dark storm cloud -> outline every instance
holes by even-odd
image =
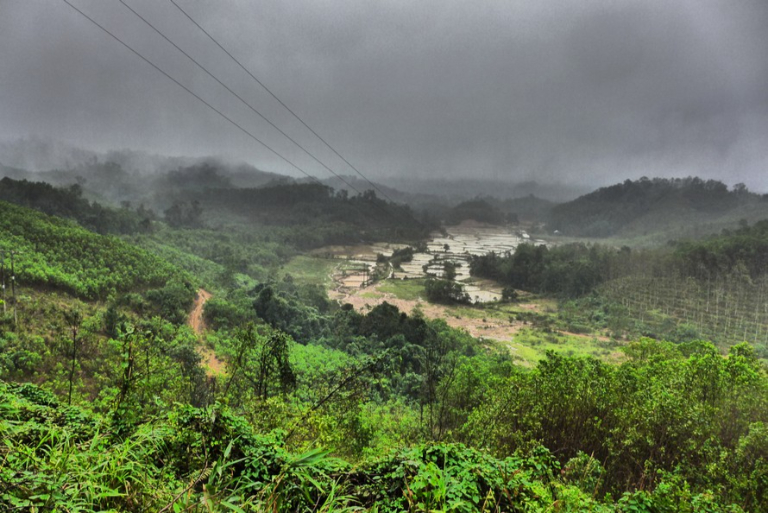
[[[448,2],[441,0],[371,2],[306,0],[254,2],[178,1],[307,121],[373,179],[400,174],[428,176],[478,176],[603,184],[630,177],[696,174],[767,190],[768,126],[768,4],[760,0],[602,1]],[[127,147],[172,154],[222,154],[284,173],[291,170],[57,0],[0,0],[0,138],[14,138],[35,133],[99,150]],[[312,174],[325,177],[326,172],[268,128],[115,1],[72,0],[77,5]],[[349,172],[205,39],[166,1],[126,0],[266,114],[340,172]]]

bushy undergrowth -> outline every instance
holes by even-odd
[[[356,467],[316,449],[294,455],[283,447],[284,431],[258,435],[244,420],[222,405],[201,409],[178,405],[165,415],[147,421],[125,437],[117,437],[109,420],[74,407],[63,406],[52,396],[33,386],[0,383],[0,433],[4,441],[0,451],[0,505],[4,510],[27,511],[367,511],[536,512],[543,511],[650,512],[692,511],[709,512],[741,511],[737,506],[722,507],[710,493],[691,493],[686,484],[671,477],[651,492],[628,492],[617,499],[597,497],[596,490],[604,471],[599,462],[582,453],[562,467],[548,450],[538,445],[501,460],[460,444],[430,443],[399,451]]]

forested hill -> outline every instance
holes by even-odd
[[[335,192],[331,187],[314,183],[288,183],[259,188],[218,188],[190,194],[180,197],[198,204],[206,211],[209,225],[225,222],[247,223],[260,225],[291,227],[290,242],[300,248],[310,248],[330,244],[358,243],[364,240],[418,240],[437,227],[434,222],[414,212],[407,206],[385,201],[377,197],[374,191],[368,190],[359,195],[351,196],[344,190]]]
[[[673,237],[713,233],[730,226],[735,226],[740,219],[755,221],[768,216],[768,198],[750,192],[740,183],[730,190],[722,182],[689,177],[684,179],[642,178],[636,181],[627,180],[622,183],[602,188],[569,202],[554,207],[550,214],[548,228],[552,231],[557,230],[565,235],[590,237],[631,236],[645,235],[651,232],[663,232]]]
[[[150,222],[149,213],[135,212],[125,208],[119,209],[113,209],[105,207],[95,202],[90,202],[82,196],[82,188],[78,183],[65,188],[58,188],[44,182],[32,182],[25,180],[15,180],[5,177],[0,180],[0,201],[5,201],[40,211],[46,214],[74,220],[83,227],[100,234],[128,234],[147,230]]]

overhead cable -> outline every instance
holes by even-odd
[[[296,119],[308,130],[336,155],[385,198],[391,202],[395,202],[373,182],[369,179],[311,127],[270,89],[221,44],[174,0],[169,1],[232,60]]]
[[[274,123],[233,90],[190,55],[123,0],[119,0],[123,5],[142,21],[203,71],[242,103],[295,145],[315,161],[357,193],[362,193],[339,175],[293,138],[281,129]]]

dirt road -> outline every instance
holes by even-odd
[[[205,328],[205,324],[203,314],[204,305],[212,296],[211,294],[203,289],[199,289],[196,296],[193,309],[190,314],[188,320],[189,325],[199,337],[202,335]]]
[[[202,358],[209,376],[224,374],[226,368],[225,363],[218,359],[211,349],[202,344],[202,337],[206,328],[203,314],[204,304],[213,296],[203,289],[199,289],[195,299],[193,308],[188,317],[188,324],[198,336],[199,343],[197,347],[197,351]]]

